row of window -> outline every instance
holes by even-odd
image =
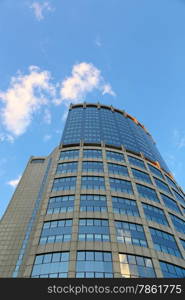
[[[83,152],[83,158],[95,158],[102,159],[102,150],[92,149],[84,149]],[[60,160],[77,159],[79,156],[79,150],[68,150],[66,151],[62,151],[60,155]],[[113,160],[121,162],[125,162],[125,159],[124,154],[112,151],[110,151],[106,150],[106,156],[107,160]],[[128,157],[129,163],[133,165],[141,168],[146,170],[145,164],[142,160],[128,155]],[[148,166],[151,172],[162,179],[164,179],[163,175],[160,170],[150,164],[148,164]],[[169,177],[165,175],[165,177],[168,183],[173,187],[178,190],[177,186]]]
[[[81,189],[101,190],[105,190],[105,184],[104,177],[100,176],[81,176]],[[76,176],[66,177],[58,178],[54,179],[53,188],[52,186],[52,191],[75,190],[76,186]],[[130,181],[116,178],[109,177],[110,184],[111,190],[117,192],[121,192],[126,193],[132,195],[133,193],[132,183]],[[154,189],[144,186],[140,184],[136,184],[137,189],[140,196],[145,198],[156,202],[160,202],[156,192]],[[178,213],[182,214],[178,206],[175,201],[168,196],[161,193],[162,198],[166,206],[171,209],[174,210]],[[163,190],[164,192],[171,193],[170,190],[168,192],[168,186],[161,181],[155,178],[157,184],[159,188]],[[142,172],[135,170],[135,179],[138,173],[139,174],[138,179],[139,179],[140,174],[138,172],[142,173]],[[167,188],[161,188],[164,184]],[[145,175],[141,177],[143,178],[146,177]],[[179,199],[175,198],[179,201]]]
[[[113,269],[112,256],[111,252],[101,251],[77,251],[76,264],[76,270],[75,277],[80,278],[113,278]],[[53,278],[62,278],[68,277],[69,263],[69,252],[55,252],[57,253],[40,254],[36,256],[31,276],[33,278],[44,278],[48,277]],[[150,258],[142,256],[119,253],[119,259],[121,276],[125,278],[155,278],[156,276],[152,261]],[[168,263],[160,261],[160,265],[162,273],[164,278],[170,277],[185,278],[185,269],[181,267]]]
[[[78,241],[96,241],[105,242],[110,241],[109,223],[108,220],[102,219],[85,219],[80,219],[78,225]],[[67,242],[71,240],[72,220],[68,219],[66,220],[48,221],[44,223],[44,224],[40,239],[40,244],[63,242]],[[131,244],[137,246],[144,247],[148,247],[146,238],[144,230],[142,225],[137,224],[123,221],[115,221],[115,224],[117,240],[120,243]],[[150,228],[151,235],[154,245],[154,249],[158,251],[179,257],[182,257],[175,240],[173,235],[163,231],[152,228]]]
[[[107,211],[107,201],[105,195],[89,195],[85,194],[80,196],[80,211],[105,212]],[[70,212],[74,210],[74,195],[68,195],[55,197],[50,198],[48,203],[47,214],[60,213]],[[140,217],[136,201],[125,198],[112,196],[113,212],[125,215]],[[164,225],[168,226],[168,223],[163,211],[163,210],[151,205],[143,203],[143,207],[147,220],[153,221]],[[155,191],[147,187],[137,184],[137,188],[140,196],[143,198],[152,200],[156,202],[160,202]],[[180,214],[181,213],[175,201],[165,195],[161,194],[161,195],[166,206],[170,209]],[[178,232],[178,226],[180,230],[182,225],[178,225],[180,219],[178,218],[174,219],[172,214],[171,216],[173,221]],[[184,233],[184,228],[182,230]],[[181,222],[184,224],[184,221]]]

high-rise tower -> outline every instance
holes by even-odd
[[[125,112],[106,105],[87,103],[71,105],[60,145],[47,157],[31,157],[23,175],[0,224],[0,277],[173,277],[185,277],[185,194],[175,181],[164,161],[157,149],[154,141],[143,125],[138,122],[135,118]]]

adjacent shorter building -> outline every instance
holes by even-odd
[[[154,277],[185,277],[185,195],[174,179],[159,152],[151,136],[142,124],[136,119],[125,112],[106,105],[87,103],[71,105],[60,145],[47,157],[31,157],[9,205],[0,223],[0,277],[89,277],[104,278],[121,277],[125,278]]]

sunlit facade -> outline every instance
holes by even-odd
[[[38,278],[42,277],[81,278],[124,278],[185,277],[185,194],[175,181],[148,131],[138,120],[125,112],[106,105],[87,103],[71,105],[60,144],[48,157],[31,157],[20,182],[6,211],[0,224],[0,277],[27,277]]]

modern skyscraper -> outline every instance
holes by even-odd
[[[133,117],[125,112],[106,105],[87,103],[71,105],[60,145],[47,157],[31,157],[9,205],[1,221],[0,228],[0,277],[166,277],[185,277],[185,194],[175,181],[159,152],[151,136],[142,124]]]

